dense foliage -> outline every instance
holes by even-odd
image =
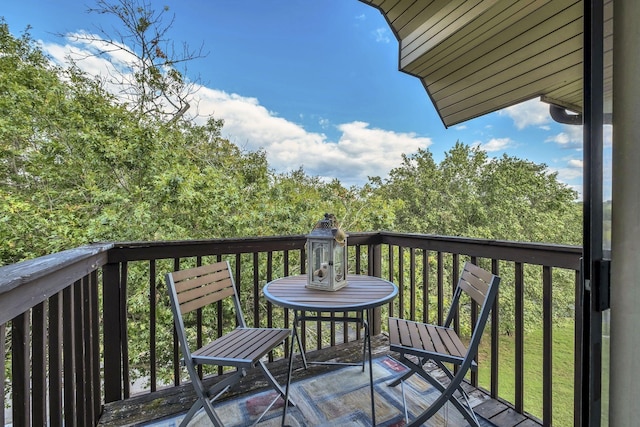
[[[11,35],[5,21],[0,21],[0,218],[0,266],[97,241],[192,239],[270,235],[303,234],[326,212],[334,212],[348,232],[386,230],[523,241],[580,244],[580,206],[575,202],[576,194],[546,170],[546,166],[513,157],[489,158],[486,152],[458,142],[438,164],[427,149],[405,157],[403,163],[384,178],[374,177],[363,187],[346,188],[338,181],[324,182],[301,169],[285,174],[270,169],[264,151],[244,151],[221,136],[224,122],[211,116],[203,126],[187,120],[168,120],[162,115],[141,115],[139,109],[128,109],[107,92],[99,81],[82,74],[76,69],[53,68],[26,31],[19,39]],[[555,315],[567,315],[573,300],[572,279],[568,277],[566,288],[555,291]],[[145,289],[130,289],[131,319],[148,317]],[[540,287],[533,287],[528,299],[528,316],[539,316]],[[503,285],[501,309],[508,310],[513,289]],[[130,345],[134,356],[145,352],[143,343]],[[172,339],[168,332],[157,340]]]
[[[575,201],[577,193],[557,180],[557,174],[547,172],[545,165],[504,155],[500,158],[489,158],[485,151],[458,142],[447,152],[443,161],[437,165],[429,151],[420,150],[414,155],[404,157],[402,165],[392,170],[386,180],[376,179],[377,187],[375,193],[387,200],[394,201],[398,207],[395,212],[396,221],[394,225],[398,231],[530,242],[550,242],[576,245],[581,243],[581,231],[580,227],[581,207]]]

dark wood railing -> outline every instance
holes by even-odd
[[[4,409],[7,390],[4,367],[9,366],[12,418],[13,426],[44,425],[59,426],[94,425],[101,412],[101,363],[99,326],[103,312],[98,305],[98,272],[106,264],[108,251],[112,244],[82,247],[0,268],[0,366],[0,384],[4,384],[0,400]],[[0,425],[5,425],[4,411],[0,415]]]
[[[95,425],[103,403],[129,398],[132,394],[153,392],[159,388],[180,384],[184,376],[167,304],[164,280],[165,272],[222,259],[231,261],[248,324],[259,326],[291,326],[289,313],[266,302],[260,291],[267,281],[287,275],[305,273],[305,236],[190,241],[113,243],[88,246],[0,268],[0,358],[3,366],[10,366],[8,379],[0,369],[0,383],[7,384],[0,400],[4,407],[6,393],[10,391],[13,425]],[[515,336],[515,398],[509,404],[518,412],[530,411],[524,404],[524,379],[525,293],[532,287],[542,287],[543,341],[543,424],[552,425],[552,329],[555,271],[568,271],[577,293],[581,248],[573,247],[436,236],[380,232],[376,233],[351,233],[349,237],[349,272],[384,277],[398,284],[401,291],[394,302],[375,313],[372,331],[379,333],[387,327],[383,319],[388,315],[433,322],[441,321],[462,263],[468,259],[502,276],[501,292],[512,286],[514,326],[509,330]],[[360,338],[360,330],[350,330],[344,322],[306,324],[305,347],[319,349]],[[500,314],[505,309],[495,306],[491,322],[490,384],[480,384],[495,398],[500,398],[499,350]],[[226,326],[223,306],[219,306],[213,311],[199,312],[194,320],[198,326],[198,341],[205,335],[220,335]],[[462,329],[475,315],[475,309],[459,315],[455,326]],[[575,349],[580,347],[580,319],[575,319]],[[580,359],[576,350],[576,390],[580,389]],[[143,385],[132,388],[138,376],[144,377]],[[173,342],[171,349],[158,346],[160,342]],[[525,268],[529,275],[540,279],[525,281]],[[478,375],[469,378],[474,385],[479,386]],[[0,425],[4,425],[4,415],[0,413]]]

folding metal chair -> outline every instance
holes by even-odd
[[[476,370],[477,366],[475,359],[483,332],[498,292],[500,278],[468,262],[464,267],[453,296],[451,306],[444,325],[440,326],[427,324],[396,318],[389,318],[389,330],[390,350],[400,353],[400,361],[409,368],[409,371],[391,382],[389,386],[396,386],[415,374],[419,375],[441,392],[440,396],[422,413],[408,425],[413,426],[421,425],[438,412],[445,403],[451,402],[472,426],[479,427],[479,422],[471,407],[467,394],[462,386],[462,382],[469,369]],[[460,298],[463,292],[469,295],[473,301],[481,307],[468,346],[465,345],[451,326],[460,305]],[[441,382],[427,372],[423,367],[430,360],[439,366],[451,381],[447,384]],[[457,366],[455,373],[448,369],[445,363]],[[454,395],[456,391],[460,392],[466,406]],[[406,400],[404,400],[406,418]],[[405,395],[403,386],[403,400]]]
[[[246,370],[255,367],[260,369],[271,386],[279,393],[258,419],[256,424],[279,398],[289,395],[276,381],[261,359],[272,350],[287,340],[291,335],[291,329],[257,328],[248,328],[245,323],[231,270],[228,262],[224,261],[209,265],[168,273],[166,279],[177,333],[185,364],[198,398],[182,421],[180,426],[186,426],[189,421],[199,410],[204,409],[215,426],[222,427],[223,423],[215,413],[212,403],[232,386],[240,381],[246,374]],[[194,351],[189,346],[183,315],[187,313],[224,299],[232,297],[238,326],[230,332]],[[237,370],[208,390],[206,390],[196,368],[199,365],[214,365],[237,368]]]

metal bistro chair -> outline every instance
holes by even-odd
[[[223,424],[215,412],[212,403],[232,386],[240,381],[246,374],[248,368],[259,367],[269,383],[279,394],[260,416],[256,423],[262,418],[280,396],[284,397],[288,394],[276,381],[261,359],[274,348],[283,343],[291,336],[291,329],[259,328],[250,328],[246,326],[228,261],[223,261],[212,264],[169,273],[166,278],[176,328],[184,361],[189,373],[194,388],[198,398],[190,409],[180,425],[185,427],[189,421],[200,409],[204,409],[215,426],[221,427]],[[193,352],[189,345],[183,319],[184,314],[227,298],[233,298],[238,327]],[[206,390],[196,368],[197,365],[214,365],[238,368],[230,376]]]
[[[468,397],[461,384],[469,369],[477,370],[475,359],[480,341],[491,309],[493,305],[498,291],[500,278],[472,264],[467,261],[454,293],[450,309],[443,327],[395,318],[389,318],[390,350],[400,353],[400,361],[411,370],[393,381],[388,385],[396,386],[417,373],[441,392],[440,396],[421,414],[408,425],[413,426],[421,425],[438,412],[441,407],[449,401],[458,409],[471,426],[479,427],[479,422],[470,405]],[[465,346],[451,326],[459,305],[462,292],[466,293],[481,307],[469,345]],[[441,383],[422,368],[429,361],[433,361],[443,370],[450,380],[448,384]],[[455,374],[445,366],[445,363],[452,364],[458,368]],[[466,406],[453,394],[458,391],[464,399]],[[405,404],[405,419],[407,416],[406,401],[403,387],[402,393]],[[412,360],[406,356],[412,356]]]

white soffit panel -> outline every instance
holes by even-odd
[[[399,42],[399,69],[420,79],[446,127],[537,97],[578,113],[582,112],[583,38],[583,0],[359,0],[380,10]],[[605,6],[605,93],[611,86],[611,42],[613,9],[612,0],[608,0]],[[605,99],[605,108],[611,103]]]

